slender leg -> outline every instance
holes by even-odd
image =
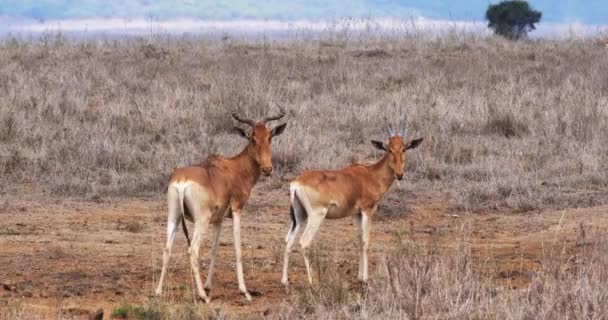
[[[198,295],[202,300],[208,303],[210,300],[203,289],[199,266],[199,254],[202,236],[204,235],[208,227],[209,223],[210,213],[206,212],[206,213],[196,215],[199,219],[195,221],[195,225],[192,238],[191,246],[189,250],[190,254],[190,259],[192,270],[194,274]]]
[[[365,283],[368,279],[368,258],[367,253],[369,245],[369,239],[371,220],[368,212],[362,211],[360,215],[360,259],[358,275],[358,280]]]
[[[251,301],[252,299],[249,293],[246,288],[244,279],[241,254],[240,222],[241,216],[240,217],[241,212],[234,209],[232,213],[233,225],[234,246],[235,252],[236,262],[237,276],[239,289],[245,296],[248,301]]]
[[[211,290],[212,286],[213,272],[219,246],[221,229],[221,223],[217,223],[212,225],[212,248],[210,254],[210,262],[209,266],[208,273],[204,289],[208,292]]]
[[[309,212],[308,221],[305,229],[300,239],[300,244],[302,249],[308,277],[309,282],[312,286],[312,274],[307,250],[311,243],[315,235],[318,230],[321,223],[324,219],[327,212],[327,209],[317,210],[318,211],[313,213],[312,210],[306,210]]]
[[[180,223],[182,218],[177,200],[177,193],[175,188],[171,188],[168,193],[168,210],[167,233],[167,240],[166,245],[163,252],[163,264],[158,286],[155,292],[157,296],[161,296],[163,289],[163,284],[166,274],[171,253],[172,245],[176,234],[177,228]]]
[[[362,219],[363,213],[358,213],[360,214],[356,216],[356,220],[358,225],[359,232],[360,246],[360,252],[359,259],[358,272],[357,279],[361,279],[362,278],[363,270],[363,261],[361,251],[363,240],[363,236],[362,238],[363,233],[362,228]]]
[[[291,222],[287,234],[285,238],[285,239],[286,244],[289,240],[289,237],[291,233],[291,232],[297,224],[295,222]]]
[[[284,257],[283,270],[282,278],[281,282],[284,286],[288,286],[288,274],[289,256],[291,253],[293,245],[300,228],[300,224],[296,222],[293,222],[290,228],[286,237],[286,244]]]

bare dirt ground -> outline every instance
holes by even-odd
[[[46,318],[87,318],[90,312],[103,308],[108,319],[113,308],[124,303],[142,304],[151,295],[157,283],[165,234],[165,209],[164,198],[133,199],[116,199],[93,202],[76,201],[53,197],[29,188],[9,191],[0,202],[0,305],[16,301],[31,308]],[[451,212],[444,197],[427,195],[408,199],[408,209],[403,214],[390,216],[379,213],[373,224],[370,254],[372,271],[386,249],[393,247],[395,231],[409,232],[413,239],[422,243],[435,240],[448,249],[456,243],[470,243],[475,256],[486,262],[479,272],[493,272],[500,285],[515,288],[527,286],[533,273],[539,266],[539,260],[554,243],[565,244],[566,252],[585,245],[585,228],[605,229],[608,225],[608,207],[539,211],[520,214],[508,213],[466,214]],[[288,196],[286,191],[262,192],[256,189],[248,205],[242,231],[246,282],[250,291],[260,292],[252,303],[247,303],[237,290],[230,220],[225,221],[222,233],[219,259],[212,294],[212,305],[225,307],[230,312],[241,314],[261,314],[287,297],[280,283],[284,235],[288,226]],[[358,240],[356,223],[352,218],[334,221],[325,221],[315,241],[334,253],[341,271],[354,282],[356,278]],[[188,261],[185,239],[181,230],[176,239],[164,299],[181,301],[193,298],[193,282]],[[305,271],[301,255],[297,248],[292,257],[290,279],[296,288],[306,286]],[[205,257],[210,246],[207,239],[202,250]],[[207,262],[206,256],[201,267],[205,278]]]

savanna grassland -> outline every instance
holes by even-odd
[[[500,209],[527,211],[545,207],[586,206],[605,203],[608,152],[608,56],[604,48],[582,41],[513,43],[500,40],[415,39],[346,41],[338,39],[319,41],[247,43],[236,41],[212,42],[171,39],[147,41],[72,42],[51,38],[39,43],[4,41],[0,51],[0,124],[0,176],[4,192],[16,185],[35,184],[55,195],[88,199],[118,196],[145,195],[161,192],[172,167],[196,162],[212,153],[233,154],[244,143],[233,135],[231,113],[237,111],[252,117],[264,115],[282,105],[287,111],[288,131],[273,148],[278,181],[292,177],[301,170],[315,167],[337,168],[353,161],[368,161],[378,156],[368,140],[386,138],[387,118],[394,125],[406,128],[408,134],[426,137],[425,148],[408,156],[406,190],[432,190],[448,192],[452,207],[463,210]]]
[[[603,319],[608,317],[608,262],[605,239],[608,204],[608,50],[588,40],[510,41],[454,35],[432,39],[420,37],[350,39],[335,33],[318,40],[271,41],[209,40],[168,37],[120,40],[71,40],[51,35],[35,41],[3,40],[0,46],[0,194],[0,263],[0,280],[6,279],[3,293],[0,288],[0,318],[39,317],[38,300],[58,317],[85,317],[93,305],[105,305],[106,315],[146,318],[230,318],[234,317],[416,319]],[[172,167],[199,162],[214,153],[233,155],[245,144],[233,131],[232,111],[253,118],[276,112],[281,105],[286,111],[286,132],[273,141],[274,176],[260,181],[248,207],[251,214],[244,231],[246,280],[263,291],[253,308],[229,302],[240,299],[236,293],[222,293],[211,307],[192,303],[187,258],[175,253],[175,293],[163,300],[145,298],[157,278],[164,232],[164,189]],[[407,137],[425,137],[421,147],[407,154],[405,180],[393,186],[379,207],[375,238],[372,234],[373,279],[366,289],[357,287],[347,270],[356,264],[356,238],[350,223],[324,225],[329,240],[334,227],[348,232],[342,238],[349,250],[319,241],[315,258],[320,285],[310,290],[303,281],[288,293],[281,291],[277,266],[288,219],[287,182],[304,169],[341,167],[353,162],[368,162],[381,156],[368,141],[386,139],[388,124],[405,128]],[[39,264],[44,259],[47,273],[79,261],[81,275],[69,274],[42,281],[60,291],[38,293],[45,270],[16,272],[21,264]],[[231,289],[236,282],[229,247],[222,249],[224,264],[225,284]],[[108,288],[98,274],[121,263],[107,281],[129,283],[129,289]],[[53,302],[72,299],[85,307],[74,310]],[[303,273],[302,262],[296,261],[291,274]],[[101,283],[95,287],[73,288],[80,283]]]

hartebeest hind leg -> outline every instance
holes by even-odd
[[[207,231],[211,214],[208,212],[200,212],[202,209],[192,206],[196,208],[193,213],[196,218],[195,218],[193,235],[191,245],[189,249],[191,266],[194,276],[198,294],[199,298],[207,303],[210,301],[203,288],[200,272],[199,265],[199,254],[201,245],[201,241],[202,237]]]
[[[219,246],[221,230],[222,227],[221,222],[212,225],[212,246],[210,254],[210,260],[207,277],[204,288],[208,294],[211,289],[212,287],[213,273],[218,250]]]
[[[292,223],[287,234],[286,239],[286,244],[284,256],[283,271],[281,283],[285,286],[288,286],[288,277],[289,255],[291,254],[292,248],[301,226],[306,219],[306,215],[305,210],[302,206],[297,199],[294,199],[290,208],[292,217]]]
[[[308,256],[309,254],[308,249],[315,235],[319,228],[321,223],[324,219],[327,213],[327,209],[323,208],[315,212],[311,210],[306,211],[313,214],[308,214],[308,221],[305,229],[300,239],[300,243],[302,250],[307,271],[308,279],[310,284],[312,285],[312,273]]]
[[[170,188],[168,191],[168,199],[169,197],[168,207],[167,236],[167,240],[165,248],[163,252],[163,264],[158,286],[155,293],[159,297],[162,293],[164,280],[167,272],[168,264],[170,259],[171,251],[177,229],[181,221],[182,217],[180,210],[180,205],[178,201],[178,196],[176,188]]]
[[[241,214],[240,210],[233,210],[232,214],[233,226],[234,247],[235,251],[236,265],[238,284],[239,289],[245,296],[248,301],[251,301],[252,299],[249,293],[246,288],[244,279],[242,263],[241,254],[241,240],[240,235],[241,225],[240,227]]]

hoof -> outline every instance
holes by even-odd
[[[209,287],[204,287],[204,290],[207,296],[210,296],[211,290],[211,288]]]
[[[200,296],[196,299],[200,302],[204,302],[202,303],[209,304],[211,301],[212,300],[208,297],[200,297]]]
[[[251,302],[252,300],[252,298],[250,294],[248,293],[250,292],[245,292],[243,293],[245,297],[247,300],[247,301]]]

